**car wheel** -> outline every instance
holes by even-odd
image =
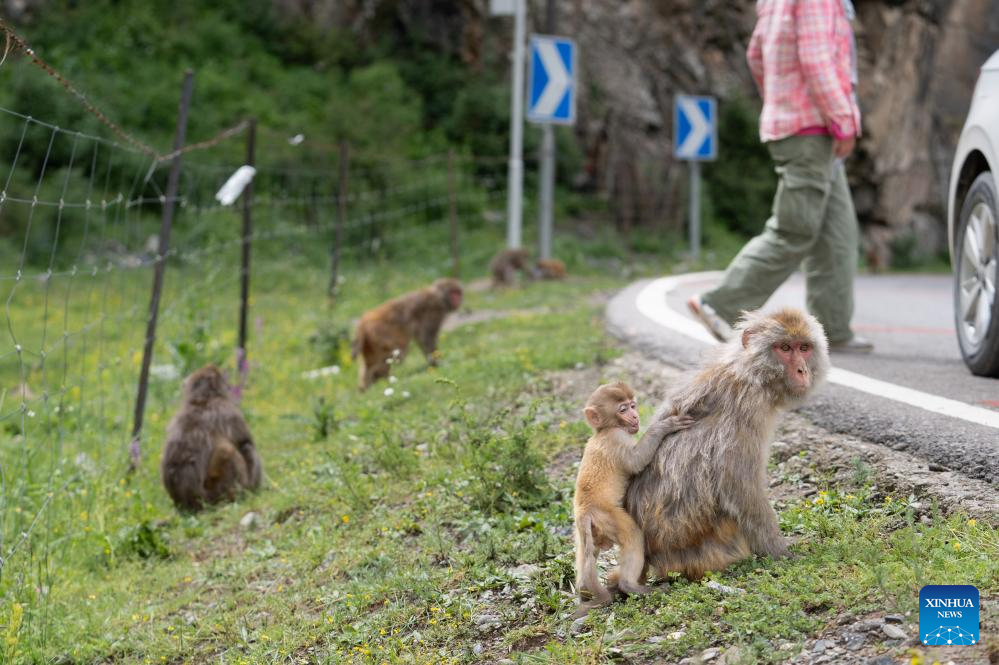
[[[963,359],[973,374],[984,376],[999,376],[999,310],[996,293],[999,258],[999,212],[994,181],[990,172],[984,172],[976,178],[962,204],[955,246],[956,254],[956,274],[954,294],[955,320],[959,345]]]

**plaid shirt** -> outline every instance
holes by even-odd
[[[825,129],[837,139],[860,135],[860,114],[854,90],[855,54],[852,29],[842,0],[757,0],[758,20],[749,45],[747,56],[750,69],[764,100],[760,121],[760,139],[765,142],[792,136],[804,130]]]

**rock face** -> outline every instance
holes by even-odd
[[[755,17],[754,3],[719,0],[556,0],[558,34],[570,35],[578,42],[581,78],[575,133],[586,159],[577,183],[608,195],[616,223],[624,230],[637,224],[676,229],[681,223],[686,170],[671,159],[673,95],[679,92],[716,95],[722,104],[737,98],[759,100],[744,58]],[[979,68],[999,42],[999,13],[995,0],[856,0],[858,15],[856,22],[860,77],[859,97],[864,118],[864,135],[848,166],[858,214],[866,228],[867,253],[873,263],[892,262],[892,248],[914,254],[932,254],[945,246],[946,193],[951,161]],[[320,0],[306,1],[274,0],[287,11],[310,11],[359,33],[376,13],[392,13],[399,30],[428,38],[475,65],[484,51],[502,53],[509,48],[510,19],[488,18],[488,0],[465,0],[453,3],[429,3],[416,0]],[[543,25],[546,0],[530,0],[530,26]]]

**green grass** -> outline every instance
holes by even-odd
[[[602,309],[589,294],[621,287],[627,280],[577,263],[573,279],[504,292],[469,292],[468,308],[502,310],[510,315],[457,328],[443,335],[441,368],[428,371],[417,352],[400,367],[397,380],[358,395],[342,338],[331,334],[378,300],[432,280],[446,265],[446,246],[428,240],[395,260],[379,263],[349,260],[336,308],[326,307],[322,248],[295,254],[263,248],[257,256],[249,353],[252,369],[242,405],[264,458],[265,489],[197,516],[179,516],[160,487],[157,465],[162,432],[177,402],[179,379],[157,379],[151,387],[141,468],[131,477],[124,472],[146,280],[111,282],[108,312],[137,301],[136,314],[65,346],[63,362],[48,357],[44,378],[37,357],[25,363],[27,384],[37,393],[32,412],[4,420],[3,552],[28,528],[31,534],[6,562],[0,582],[0,662],[181,662],[466,663],[512,656],[527,662],[604,662],[615,650],[640,658],[678,658],[715,644],[744,645],[763,663],[782,659],[775,644],[801,641],[845,614],[914,609],[921,584],[962,580],[994,598],[999,591],[996,530],[955,515],[928,526],[911,522],[905,502],[883,503],[870,490],[871,478],[787,505],[780,514],[784,530],[802,538],[791,561],[748,560],[712,576],[747,593],[724,597],[702,584],[676,579],[651,595],[592,613],[581,636],[569,635],[572,468],[546,474],[552,459],[579,454],[587,435],[573,398],[553,391],[550,374],[600,366],[620,352],[602,328]],[[187,370],[209,359],[232,365],[236,284],[231,270],[179,265],[169,271],[157,360]],[[33,282],[14,294],[12,320],[24,339],[37,341],[44,317],[45,286]],[[75,329],[101,309],[77,280],[67,309],[52,308],[47,330]],[[499,238],[488,228],[466,235],[469,256],[486,255]],[[331,362],[343,362],[342,374],[306,381],[300,373]],[[0,367],[5,387],[19,380],[20,364]],[[50,304],[68,302],[58,279],[49,286]],[[238,522],[250,510],[260,514],[258,527],[246,530]],[[467,260],[465,278],[482,275],[484,260]],[[526,563],[536,567],[528,580],[510,570]],[[577,241],[564,241],[559,254],[572,255]],[[683,629],[679,640],[647,641]]]

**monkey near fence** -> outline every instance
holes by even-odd
[[[169,423],[161,464],[161,476],[167,492],[178,507],[189,510],[198,510],[205,505],[235,498],[243,489],[257,489],[261,483],[262,465],[248,427],[238,407],[231,398],[228,383],[216,367],[209,365],[194,372],[185,380],[182,406]]]
[[[688,384],[675,391],[656,416],[685,413],[697,419],[695,426],[676,435],[669,445],[660,447],[653,461],[629,486],[624,504],[644,533],[647,560],[661,575],[677,570],[690,579],[699,579],[707,570],[719,570],[751,554],[779,557],[789,554],[786,542],[780,532],[777,517],[767,500],[767,465],[770,444],[780,411],[800,403],[827,374],[829,365],[826,337],[817,319],[799,310],[787,307],[768,316],[759,312],[745,313],[732,341],[720,348],[716,359],[697,373]]]
[[[530,276],[529,271],[530,256],[528,250],[521,248],[503,249],[493,257],[490,263],[490,269],[492,277],[492,287],[509,286],[513,285],[516,273],[520,272],[526,276]]]
[[[633,438],[640,426],[634,392],[626,384],[618,382],[601,386],[588,398],[583,414],[594,433],[586,445],[577,478],[574,501],[577,588],[581,595],[590,594],[594,602],[581,605],[579,614],[583,614],[592,607],[610,602],[611,594],[599,582],[596,563],[599,552],[616,544],[620,546],[618,586],[627,593],[646,593],[650,589],[642,584],[644,561],[642,533],[633,519],[623,508],[623,499],[630,478],[647,466],[666,435],[690,427],[694,420],[684,416],[672,416],[656,421],[636,444]]]
[[[566,278],[566,268],[563,261],[556,259],[540,259],[535,263],[534,274],[535,278],[547,280],[559,280]]]
[[[388,377],[392,363],[401,362],[405,356],[411,339],[415,339],[430,365],[437,365],[436,353],[440,329],[447,314],[456,310],[462,305],[462,285],[455,279],[443,278],[437,280],[430,286],[393,299],[363,314],[358,324],[352,346],[352,358],[359,359],[359,387],[363,391],[378,379]]]

